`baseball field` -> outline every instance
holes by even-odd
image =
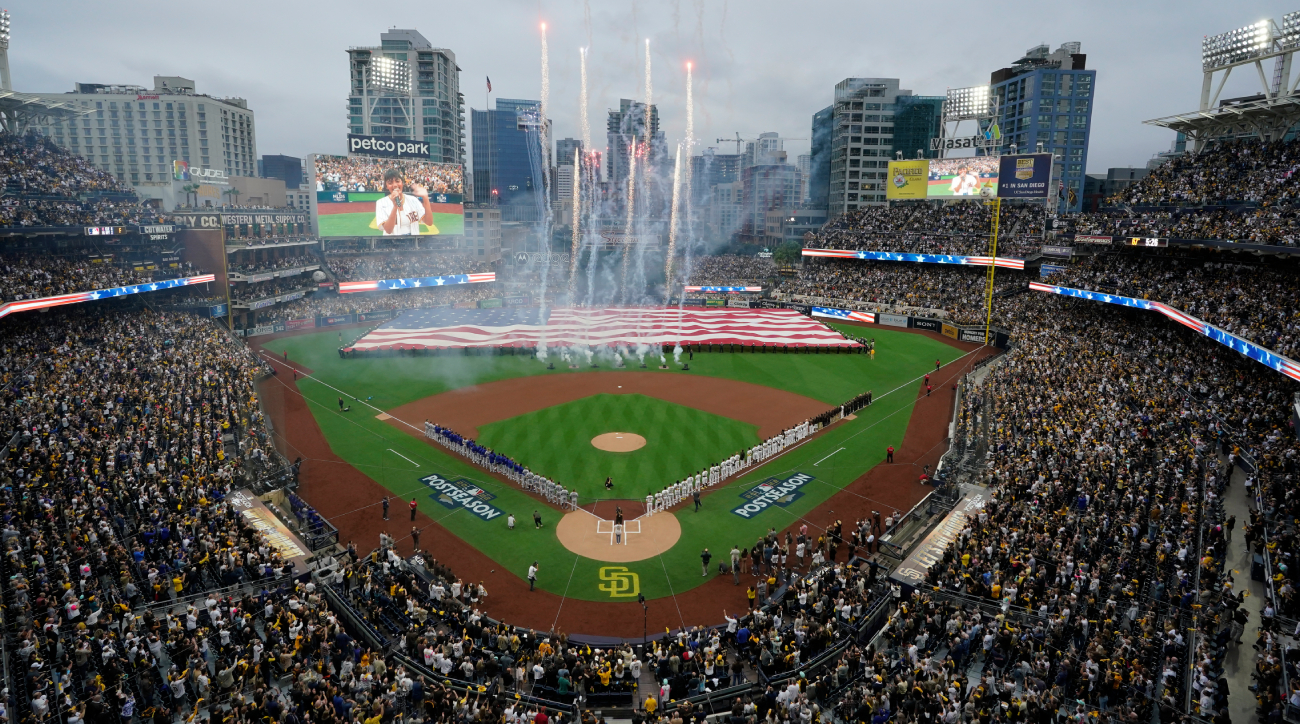
[[[490,594],[486,609],[503,620],[536,628],[629,637],[641,635],[637,622],[657,630],[719,621],[722,609],[743,609],[748,575],[739,584],[715,571],[734,546],[748,547],[771,529],[781,531],[804,524],[816,535],[839,519],[848,526],[872,512],[905,511],[926,493],[917,477],[942,454],[952,399],[951,386],[982,351],[932,334],[873,327],[851,331],[877,339],[877,355],[696,352],[687,371],[672,363],[669,369],[553,369],[524,356],[408,356],[340,358],[338,331],[298,334],[256,342],[279,371],[259,389],[285,455],[304,458],[301,494],[364,552],[375,546],[380,530],[397,536],[404,551],[412,549],[412,527],[419,528],[420,546],[467,580],[482,580]],[[672,510],[643,518],[645,496],[870,389],[876,402],[780,455],[706,491],[699,511],[688,501]],[[422,436],[425,419],[458,431],[579,492],[581,511],[567,512],[439,447]],[[624,433],[644,439],[644,446],[625,452],[598,449],[595,438]],[[628,521],[626,540],[614,545],[611,521],[618,506]],[[529,591],[525,572],[534,561],[539,569],[535,591]],[[390,520],[384,520],[380,500],[392,495]],[[895,464],[881,464],[890,445],[896,447]],[[927,397],[923,377],[929,372],[934,391]],[[413,524],[407,507],[413,499],[419,509]],[[711,553],[710,570],[703,570],[701,553]],[[646,612],[636,603],[639,594],[651,601]]]

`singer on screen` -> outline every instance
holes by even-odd
[[[382,230],[383,235],[420,235],[420,223],[433,228],[433,214],[427,189],[419,184],[412,184],[411,189],[415,195],[405,193],[405,180],[398,169],[392,167],[384,173],[384,185],[387,195],[376,202],[376,222]]]

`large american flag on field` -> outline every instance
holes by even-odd
[[[853,347],[858,345],[829,327],[794,310],[781,309],[637,308],[581,309],[552,309],[544,319],[538,309],[438,309],[410,310],[358,339],[348,350],[371,350],[385,348],[423,349],[440,347],[625,345],[740,344]]]

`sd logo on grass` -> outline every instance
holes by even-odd
[[[608,582],[599,584],[597,589],[609,593],[611,598],[630,597],[635,597],[640,594],[639,585],[639,577],[637,573],[629,571],[626,567],[616,566],[618,567],[600,567],[599,572],[600,580]]]
[[[801,498],[803,493],[798,489],[815,478],[802,472],[785,479],[770,478],[741,493],[741,497],[748,502],[732,510],[733,514],[748,519],[773,505],[784,508]]]
[[[450,510],[460,506],[486,521],[502,515],[502,511],[487,503],[496,497],[466,479],[450,481],[437,475],[429,475],[420,479],[435,492],[429,497]]]

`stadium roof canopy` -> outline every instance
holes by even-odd
[[[1264,97],[1258,96],[1235,103],[1226,103],[1217,107],[1189,112],[1145,121],[1149,125],[1164,127],[1182,133],[1199,148],[1208,140],[1255,135],[1264,139],[1279,139],[1300,121],[1300,93],[1278,96]]]
[[[32,126],[48,124],[53,121],[72,119],[89,113],[89,109],[84,109],[69,101],[53,100],[41,96],[9,90],[0,90],[0,133],[23,134]]]

